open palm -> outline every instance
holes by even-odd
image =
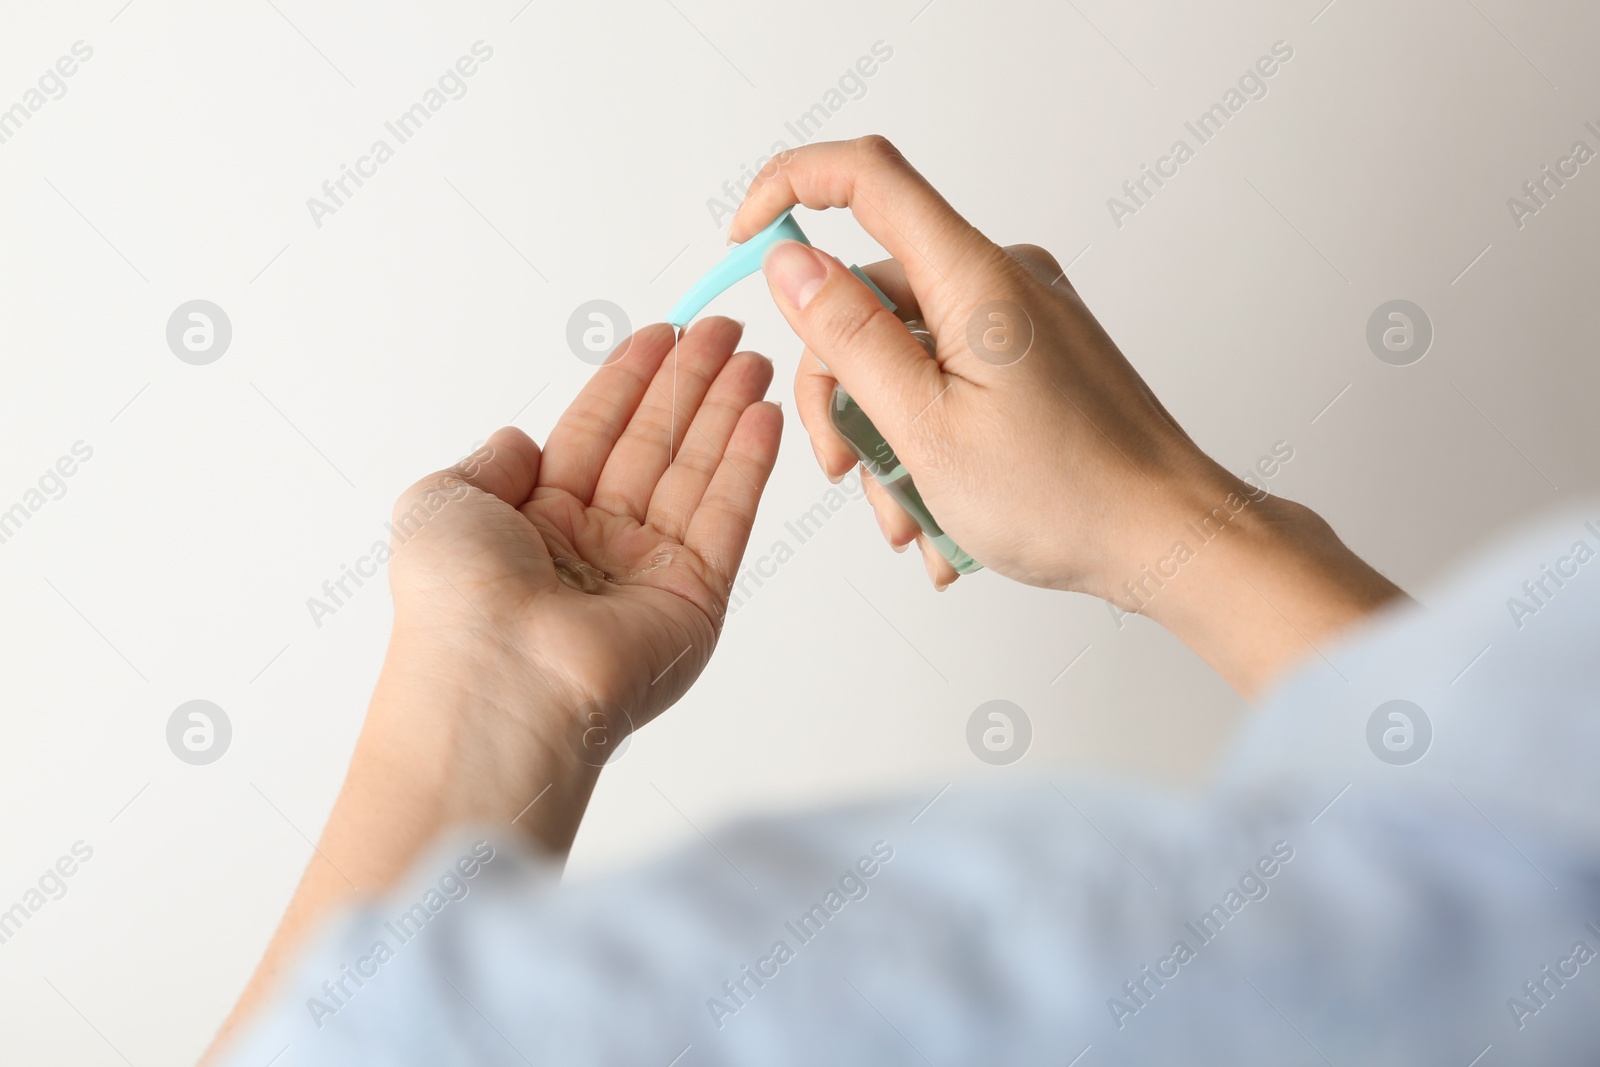
[[[419,482],[397,505],[397,525],[422,502],[429,517],[395,555],[391,573],[398,614],[513,645],[527,665],[575,707],[597,701],[622,708],[637,727],[679,698],[709,661],[761,492],[776,460],[782,417],[776,405],[760,402],[772,378],[772,364],[756,353],[733,353],[742,328],[730,319],[712,318],[696,324],[675,347],[673,330],[665,325],[647,327],[623,342],[563,414],[543,450],[514,427],[500,430],[465,464]]]

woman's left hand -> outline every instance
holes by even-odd
[[[453,651],[473,661],[475,648],[499,648],[516,654],[499,669],[525,672],[542,705],[566,708],[579,739],[595,726],[592,708],[620,709],[626,715],[600,743],[619,744],[622,732],[648,721],[682,696],[710,659],[763,487],[774,466],[783,422],[779,406],[761,401],[774,375],[770,361],[754,352],[733,353],[742,327],[728,318],[707,318],[686,331],[674,354],[674,330],[658,323],[622,342],[562,416],[543,450],[517,428],[503,428],[461,465],[425,478],[404,494],[395,508],[395,529],[417,528],[395,552],[389,570],[395,599],[397,640]]]

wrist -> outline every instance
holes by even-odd
[[[453,632],[438,625],[411,627],[397,620],[389,649],[344,785],[272,944],[208,1055],[215,1055],[256,1004],[269,995],[302,942],[336,908],[356,897],[384,892],[406,872],[441,831],[458,824],[502,825],[559,857],[566,854],[599,771],[568,754],[557,744],[568,700],[499,639],[463,628]]]
[[[1212,465],[1169,494],[1160,518],[1147,524],[1108,572],[1101,594],[1120,613],[1143,613],[1172,632],[1244,694],[1253,695],[1290,666],[1308,656],[1322,655],[1321,645],[1404,594],[1352,552],[1321,517],[1301,504],[1271,495]]]
[[[390,794],[383,803],[398,807],[428,836],[454,824],[474,822],[512,826],[552,852],[565,854],[599,772],[598,760],[583,761],[572,745],[582,701],[551,673],[528,659],[493,628],[414,626],[398,618],[352,764],[349,781],[367,783]]]

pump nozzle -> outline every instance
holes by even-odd
[[[671,325],[682,328],[713,299],[736,282],[760,270],[766,250],[779,240],[790,239],[809,245],[809,241],[792,216],[792,211],[786,211],[749,240],[733,247],[719,264],[697,281],[671,311],[668,320]]]

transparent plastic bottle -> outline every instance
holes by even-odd
[[[982,565],[963,550],[942,530],[925,504],[910,475],[889,444],[860,407],[841,386],[836,386],[830,406],[830,421],[855,453],[869,474],[912,516],[931,543],[959,574],[967,574],[982,569]],[[934,340],[925,323],[918,319],[906,320],[907,329],[923,346],[931,358],[934,353]]]

